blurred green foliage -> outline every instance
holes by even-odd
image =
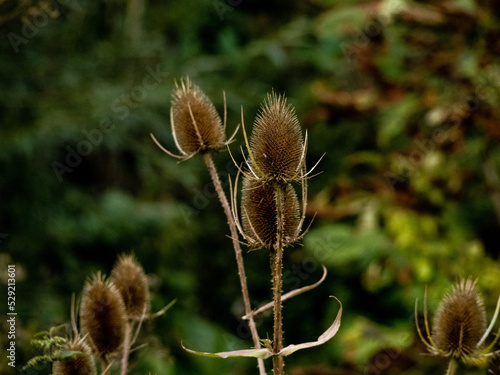
[[[255,361],[196,358],[183,351],[180,342],[201,351],[233,350],[251,345],[240,319],[243,312],[233,252],[225,220],[201,160],[193,159],[179,164],[155,147],[149,133],[174,150],[169,121],[169,102],[174,80],[186,75],[201,87],[223,113],[223,90],[227,97],[228,135],[237,127],[242,105],[248,129],[262,100],[271,89],[287,94],[309,136],[308,162],[311,166],[325,153],[318,169],[324,172],[309,180],[308,218],[317,215],[302,245],[285,252],[284,287],[289,289],[317,281],[324,263],[330,272],[323,285],[284,304],[285,344],[315,340],[334,320],[338,306],[328,295],[336,295],[345,307],[339,334],[326,345],[294,354],[286,360],[288,374],[442,374],[445,362],[421,355],[425,350],[415,332],[414,305],[427,286],[431,313],[452,282],[469,275],[478,278],[490,317],[500,290],[499,254],[500,196],[500,105],[500,6],[493,0],[410,1],[406,0],[214,1],[63,1],[32,0],[25,2],[7,1],[0,3],[0,90],[3,94],[0,104],[0,219],[2,275],[8,264],[16,263],[17,364],[22,367],[32,356],[28,341],[34,333],[69,320],[70,294],[80,292],[86,277],[98,269],[108,274],[118,254],[133,251],[150,277],[154,311],[177,297],[178,302],[166,315],[146,325],[140,341],[150,344],[131,356],[131,372],[167,374],[256,374]],[[245,254],[250,293],[256,306],[271,299],[267,256],[262,251]],[[235,173],[228,152],[221,152],[215,160],[228,188],[227,175]],[[263,339],[270,331],[271,318],[264,316],[258,326]],[[230,147],[238,160],[242,136]],[[484,373],[484,369],[462,368],[468,374]],[[2,363],[0,373],[12,370]]]

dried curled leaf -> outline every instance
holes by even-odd
[[[334,298],[339,302],[340,308],[332,325],[321,335],[319,337],[317,341],[309,342],[295,345],[293,344],[283,348],[276,356],[287,356],[299,350],[313,347],[321,345],[325,343],[335,336],[339,329],[341,324],[342,306],[341,302],[335,296]],[[190,353],[201,356],[216,358],[221,358],[246,357],[266,359],[275,355],[272,351],[266,348],[254,349],[247,349],[232,351],[214,353],[200,352],[189,349],[182,345],[183,348]]]

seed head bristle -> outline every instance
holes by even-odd
[[[247,237],[250,239],[250,246],[271,248],[276,243],[278,231],[278,222],[277,213],[276,192],[272,184],[256,180],[252,178],[246,177],[243,181],[241,208],[242,216],[242,225]],[[296,233],[300,215],[298,198],[292,186],[288,183],[284,189],[283,220],[284,228],[283,239],[284,237],[284,246],[296,241],[295,234]]]
[[[263,173],[265,178],[282,182],[287,182],[297,178],[302,162],[303,145],[301,128],[293,107],[286,104],[286,98],[283,96],[278,96],[274,93],[268,94],[267,99],[261,107],[260,111],[255,120],[250,145],[257,169]]]
[[[96,375],[95,361],[91,353],[90,347],[86,344],[84,340],[80,338],[76,338],[66,343],[63,350],[70,351],[77,351],[82,353],[76,355],[59,361],[55,361],[53,365],[53,375]]]
[[[111,279],[120,293],[124,303],[127,315],[130,319],[140,319],[148,309],[150,300],[148,282],[142,267],[137,261],[133,255],[124,255],[120,256],[111,273]]]
[[[489,356],[487,373],[489,375],[500,375],[500,353],[498,352],[494,352],[494,353],[490,358]]]
[[[486,313],[482,297],[477,289],[477,281],[469,279],[462,279],[458,284],[454,286],[450,294],[445,297],[438,307],[435,318],[433,320],[433,339],[438,349],[447,356],[467,358],[473,356],[477,353],[479,348],[477,346],[486,330]]]
[[[210,100],[198,86],[193,84],[189,79],[181,80],[180,86],[176,84],[176,88],[173,93],[171,102],[172,108],[172,115],[174,131],[178,144],[184,153],[190,155],[201,152],[214,151],[218,150],[224,146],[224,129],[220,118],[213,104]]]
[[[124,337],[124,333],[126,313],[124,304],[121,296],[117,288],[112,282],[104,280],[99,272],[94,277],[88,280],[84,288],[82,298],[80,315],[82,331],[84,335],[88,335],[88,340],[95,351],[104,357],[117,351],[120,347]]]

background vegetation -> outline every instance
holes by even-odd
[[[243,308],[227,224],[201,160],[179,163],[161,152],[149,137],[150,131],[173,150],[169,119],[170,97],[175,79],[188,75],[223,110],[222,90],[227,94],[229,134],[239,124],[242,105],[246,123],[249,128],[261,102],[271,89],[287,94],[310,138],[308,165],[312,165],[326,152],[318,168],[324,172],[310,181],[308,217],[318,214],[301,246],[285,251],[285,290],[317,281],[324,263],[330,272],[323,285],[284,304],[285,344],[314,340],[333,321],[339,305],[327,296],[336,295],[345,307],[338,335],[325,346],[298,352],[286,360],[288,374],[443,374],[445,362],[419,354],[425,351],[414,330],[414,303],[428,285],[431,312],[453,281],[471,275],[478,278],[490,318],[500,291],[499,237],[500,213],[500,105],[500,8],[498,2],[473,0],[421,1],[395,0],[224,1],[86,1],[0,1],[0,91],[3,95],[0,104],[0,268],[4,284],[7,264],[17,264],[17,365],[22,366],[33,354],[28,342],[34,333],[69,320],[70,294],[80,292],[86,278],[97,269],[109,274],[118,254],[133,251],[150,277],[154,311],[176,298],[177,303],[167,314],[146,326],[139,341],[149,345],[131,355],[131,374],[255,374],[255,360],[220,360],[195,357],[183,351],[180,343],[205,352],[249,347],[251,341],[240,320]],[[256,306],[271,299],[267,254],[258,251],[245,254],[250,293]],[[222,178],[235,172],[227,151],[216,156]],[[262,337],[272,330],[270,316],[257,323]],[[237,157],[242,138],[240,134],[230,148]],[[468,374],[485,373],[484,369],[461,369]],[[11,371],[2,359],[0,373]],[[49,367],[37,369],[38,374],[49,374]],[[6,335],[0,335],[1,348],[6,347]]]

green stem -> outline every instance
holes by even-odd
[[[274,314],[273,357],[273,371],[274,375],[284,375],[284,363],[283,356],[276,355],[283,349],[282,309],[281,299],[282,291],[283,244],[284,222],[284,191],[282,186],[277,185],[275,188],[275,195],[277,215],[277,226],[276,241],[271,253],[271,263],[273,290]]]
[[[220,201],[227,219],[234,248],[241,288],[244,304],[245,314],[248,318],[248,323],[254,346],[257,349],[261,347],[259,338],[252,312],[245,271],[241,248],[235,222],[226,196],[223,189],[212,158],[211,153],[204,153],[204,160],[206,164]],[[266,375],[266,372],[263,360],[264,359],[258,358],[259,375]]]

